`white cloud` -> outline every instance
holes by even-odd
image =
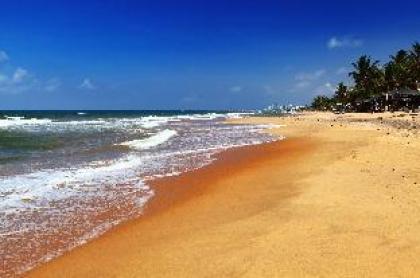
[[[21,83],[27,76],[28,78],[28,71],[20,67],[16,69],[12,77],[12,81],[15,83]]]
[[[61,83],[60,79],[56,78],[52,78],[48,80],[47,80],[44,87],[45,91],[50,92],[56,91],[61,85]]]
[[[84,78],[82,82],[79,87],[82,89],[91,90],[92,90],[96,89],[96,87],[93,83],[89,78]]]
[[[0,50],[0,63],[3,62],[8,61],[9,59],[9,57],[5,51]]]
[[[234,86],[230,88],[230,91],[233,92],[241,92],[243,88],[240,86]]]
[[[0,72],[0,94],[17,94],[22,93],[28,91],[54,91],[61,85],[59,79],[53,78],[46,81],[40,81],[31,73],[26,69],[22,67],[18,67],[14,69],[11,67],[4,68],[4,72]],[[4,51],[0,51],[0,62],[8,61],[9,57]]]
[[[359,47],[363,45],[363,40],[359,39],[356,39],[348,37],[341,38],[335,37],[331,37],[327,42],[327,46],[329,49],[342,48],[355,48]]]
[[[36,88],[37,81],[34,77],[29,74],[27,70],[19,67],[14,72],[9,75],[5,74],[0,74],[0,93],[12,94],[16,94]]]

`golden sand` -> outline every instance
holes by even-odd
[[[286,125],[269,131],[287,135],[288,139],[276,143],[238,149],[222,153],[217,162],[205,168],[176,177],[159,180],[153,185],[157,192],[144,217],[119,226],[98,239],[74,250],[28,273],[29,277],[282,277],[420,277],[420,141],[415,129],[398,129],[399,120],[412,125],[411,118],[403,119],[387,115],[386,119],[378,119],[376,115],[340,115],[313,113],[291,118],[251,118],[235,120],[241,122],[271,123]]]

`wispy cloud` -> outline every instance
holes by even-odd
[[[244,89],[240,86],[234,86],[230,88],[230,91],[236,93],[236,92],[240,92]]]
[[[361,47],[363,44],[363,40],[349,37],[345,37],[341,38],[337,37],[331,37],[327,42],[327,44],[326,44],[329,49],[344,48],[354,48]]]
[[[18,94],[30,91],[36,91],[40,92],[45,91],[51,92],[56,90],[61,84],[60,80],[57,78],[53,78],[46,80],[40,80],[32,73],[26,69],[22,67],[15,67],[11,65],[2,70],[4,71],[0,73],[0,94]],[[9,56],[4,51],[0,51],[0,62],[4,62],[9,60]]]
[[[96,87],[93,83],[89,78],[84,78],[82,82],[79,87],[82,89],[91,90],[95,90],[96,88]]]
[[[9,57],[5,51],[0,50],[0,63],[4,62],[9,60]]]
[[[327,70],[323,69],[319,69],[312,72],[301,72],[295,75],[294,80],[295,78],[295,82],[291,90],[293,92],[301,91],[301,90],[309,88],[314,83],[318,80],[325,76]]]
[[[34,77],[30,75],[26,69],[19,67],[15,71],[8,75],[6,74],[0,74],[0,93],[15,94],[21,93],[33,89],[37,85],[37,81]]]
[[[24,81],[28,76],[28,72],[27,70],[20,67],[18,68],[17,68],[13,74],[12,79],[13,82],[16,83],[20,83]]]
[[[21,67],[17,67],[14,71],[8,71],[1,73],[0,71],[0,93],[9,94],[17,94],[28,90],[33,89],[36,84],[36,79],[29,74],[27,70]],[[0,62],[4,62],[10,59],[5,51],[0,51]]]

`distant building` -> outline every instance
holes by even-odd
[[[418,90],[407,89],[398,89],[383,93],[379,95],[373,96],[366,98],[359,98],[351,102],[350,106],[346,106],[345,111],[362,112],[373,112],[396,111],[416,111],[416,112],[420,111],[420,91]]]
[[[382,98],[384,103],[384,111],[394,111],[403,110],[412,111],[416,111],[420,109],[420,91],[416,90],[406,89],[398,89],[388,92],[382,94]]]

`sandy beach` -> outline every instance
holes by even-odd
[[[405,114],[355,114],[335,115],[331,113],[308,113],[293,117],[255,117],[231,120],[237,123],[268,123],[278,125],[266,132],[285,135],[286,139],[278,142],[229,150],[220,154],[216,163],[180,176],[156,180],[152,185],[157,194],[147,207],[144,216],[116,227],[99,238],[29,272],[25,277],[416,277],[420,275],[420,147],[418,118]]]

